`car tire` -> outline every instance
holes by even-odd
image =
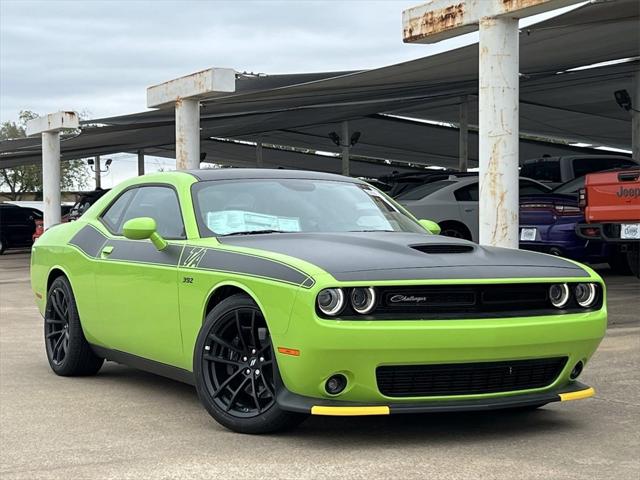
[[[640,245],[636,245],[627,251],[627,262],[630,273],[636,277],[640,278]]]
[[[471,234],[466,226],[457,222],[452,222],[446,221],[440,223],[441,231],[440,235],[468,240],[472,240]]]
[[[0,255],[4,254],[6,246],[6,241],[5,243],[4,239],[0,238]]]
[[[305,419],[306,415],[282,410],[276,402],[276,380],[279,375],[267,325],[259,308],[248,295],[236,294],[224,299],[209,312],[201,329],[196,344],[193,359],[193,368],[197,393],[200,400],[209,413],[218,423],[235,432],[251,434],[260,434],[278,431],[293,427]]]
[[[85,337],[81,324],[74,295],[70,283],[66,277],[60,276],[53,281],[47,293],[47,299],[44,318],[44,331],[46,352],[50,367],[59,376],[86,376],[96,374],[100,369],[104,361],[93,352]]]
[[[631,260],[628,254],[629,252],[616,252],[610,256],[607,263],[608,263],[614,273],[620,275],[632,275]]]

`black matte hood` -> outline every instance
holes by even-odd
[[[280,233],[239,236],[218,237],[221,243],[283,254],[300,259],[320,267],[340,281],[359,281],[439,279],[589,277],[588,273],[577,265],[561,258],[527,251],[482,246],[463,240],[446,237],[415,233],[389,232],[358,232],[354,233]]]

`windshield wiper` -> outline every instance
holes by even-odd
[[[235,232],[223,235],[219,235],[224,237],[229,236],[247,235],[258,234],[282,233],[294,233],[296,232],[292,232],[270,229],[266,229],[268,230],[257,230],[245,231]]]

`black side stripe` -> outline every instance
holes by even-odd
[[[307,288],[311,288],[315,283],[313,279],[305,273],[295,268],[275,260],[250,254],[205,247],[184,246],[180,244],[170,243],[168,247],[161,251],[157,250],[150,241],[119,239],[111,239],[91,225],[85,225],[68,243],[77,248],[90,257],[96,259],[166,266],[171,266],[232,273],[266,278]],[[112,246],[113,250],[107,257],[101,258],[101,250],[107,246]]]
[[[307,274],[290,266],[271,259],[243,253],[208,248],[194,247],[186,247],[183,256],[181,266],[186,268],[205,269],[265,277],[274,279],[308,288],[313,287],[314,281]]]
[[[102,250],[103,246],[107,239],[100,231],[89,225],[86,225],[73,236],[69,243],[71,245],[76,247],[90,257],[97,258]]]
[[[118,240],[108,240],[104,246],[113,246],[113,251],[108,255],[108,260],[135,262],[165,266],[178,266],[182,249],[182,245],[174,244],[170,244],[164,249],[160,251],[148,240]]]

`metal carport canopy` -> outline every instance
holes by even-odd
[[[369,71],[263,76],[238,76],[236,93],[219,95],[204,100],[201,111],[203,147],[209,161],[214,159],[231,164],[246,164],[255,159],[254,149],[246,145],[212,141],[208,139],[232,138],[335,152],[339,149],[326,137],[343,120],[350,120],[352,131],[361,130],[361,140],[352,150],[352,155],[406,162],[452,166],[457,164],[457,131],[418,122],[402,122],[378,114],[387,113],[452,122],[457,122],[457,106],[462,96],[470,96],[472,114],[474,97],[477,92],[478,44],[407,62]],[[524,29],[521,33],[521,131],[529,134],[626,148],[630,147],[630,117],[613,101],[613,90],[631,87],[631,77],[640,56],[639,7],[637,0],[617,0],[612,2],[590,3],[565,14]],[[80,136],[63,141],[62,150],[65,159],[136,150],[157,148],[167,156],[172,156],[174,113],[169,109],[88,121],[112,126],[85,129]],[[4,143],[0,146],[0,165],[39,161],[39,140]],[[541,142],[521,141],[521,158],[537,156],[543,153],[586,153],[585,150]],[[300,168],[312,163],[314,169],[332,169],[330,156],[310,161],[302,154]],[[571,72],[572,68],[619,59],[633,59],[621,64]],[[472,135],[470,153],[471,167],[477,157]],[[281,164],[272,159],[266,165]]]

